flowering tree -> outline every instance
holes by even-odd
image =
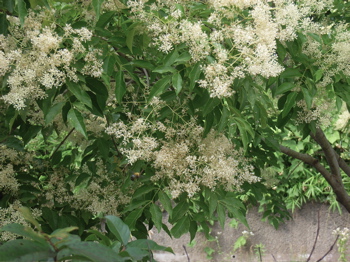
[[[211,0],[207,1],[169,0],[146,1],[142,0],[42,1],[6,0],[0,7],[0,64],[1,94],[0,181],[2,213],[0,223],[19,221],[16,207],[29,206],[47,231],[70,225],[77,226],[82,236],[85,229],[97,224],[104,215],[120,215],[136,237],[147,236],[146,224],[177,237],[189,231],[193,239],[199,225],[205,233],[209,233],[208,220],[218,220],[223,225],[227,213],[245,223],[245,203],[265,203],[265,214],[274,225],[289,215],[279,201],[278,186],[267,183],[273,178],[286,186],[292,173],[298,168],[308,168],[303,163],[311,166],[324,177],[338,201],[350,212],[350,196],[346,187],[350,171],[346,135],[347,109],[350,105],[348,86],[350,73],[349,28],[349,4],[339,0],[287,1],[235,1]],[[162,222],[162,210],[169,212],[169,222],[175,225],[170,231]],[[342,115],[336,131],[334,125],[341,111]]]

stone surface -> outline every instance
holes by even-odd
[[[236,229],[229,226],[231,219],[227,219],[225,228],[223,231],[219,225],[214,224],[211,234],[215,240],[209,241],[199,232],[195,239],[196,245],[189,245],[189,236],[185,235],[178,239],[171,239],[164,231],[157,235],[156,233],[151,237],[159,244],[172,247],[176,255],[166,253],[158,253],[153,257],[159,262],[203,262],[207,261],[218,262],[247,262],[251,261],[278,262],[305,261],[307,260],[314,245],[318,226],[318,211],[319,213],[319,233],[315,247],[310,261],[316,261],[324,256],[330,249],[336,238],[332,233],[336,228],[350,227],[350,214],[343,210],[342,215],[337,212],[330,211],[328,205],[317,203],[308,203],[292,214],[292,219],[283,224],[276,230],[271,225],[266,222],[261,221],[261,213],[258,213],[256,208],[250,209],[247,216],[250,229],[240,224]],[[254,235],[249,237],[246,245],[233,253],[233,246],[237,238],[241,236],[244,230],[251,231]],[[338,261],[339,254],[336,245],[333,249],[322,261]],[[266,251],[261,253],[262,257],[261,261],[257,254],[257,245],[262,245]],[[208,259],[205,250],[211,249],[216,251]],[[350,247],[349,249],[349,262],[350,260]]]

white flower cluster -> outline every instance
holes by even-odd
[[[187,192],[190,197],[200,190],[201,185],[213,189],[218,186],[223,186],[226,190],[231,191],[239,189],[244,182],[255,182],[260,179],[253,174],[253,168],[244,157],[242,152],[236,150],[233,144],[225,136],[211,132],[203,139],[203,128],[195,124],[195,120],[182,124],[175,124],[166,127],[163,123],[154,123],[148,122],[143,118],[139,118],[127,125],[119,121],[106,129],[107,134],[113,135],[120,140],[120,151],[128,158],[128,162],[132,164],[139,160],[149,161],[156,171],[152,178],[153,181],[161,181],[166,180],[169,184],[168,188],[173,198],[177,197],[183,192]],[[153,135],[163,133],[165,138],[157,138]]]
[[[16,178],[16,173],[13,166],[22,165],[29,165],[30,153],[25,153],[17,151],[4,145],[0,145],[0,191],[2,191],[13,195],[17,193],[19,188],[19,184]]]
[[[10,91],[2,97],[3,100],[12,105],[19,110],[25,108],[28,100],[32,100],[44,98],[46,89],[56,88],[64,84],[67,78],[73,81],[78,81],[77,70],[73,65],[76,61],[78,56],[82,57],[85,61],[82,71],[84,74],[99,77],[102,73],[102,62],[99,58],[99,51],[86,48],[83,44],[91,39],[92,34],[87,28],[73,29],[70,25],[66,25],[64,29],[64,35],[60,36],[56,33],[54,25],[44,26],[45,14],[30,12],[22,28],[14,17],[7,17],[11,23],[10,28],[11,33],[7,36],[0,35],[0,77],[8,74],[7,83]],[[71,39],[73,44],[71,48],[64,48],[64,40]],[[46,21],[51,20],[46,16]]]
[[[335,130],[345,130],[348,126],[348,124],[350,120],[350,113],[346,107],[347,106],[343,105],[342,110],[342,111],[339,115],[337,120],[335,124],[334,123]]]
[[[339,235],[340,239],[340,241],[345,241],[349,240],[350,236],[350,232],[349,228],[346,227],[342,229],[338,228],[335,230],[333,232],[334,235]]]
[[[130,187],[129,192],[127,192],[120,190],[122,181],[112,176],[114,175],[107,171],[105,165],[101,160],[97,160],[96,163],[97,164],[96,173],[92,174],[88,167],[85,164],[80,171],[84,174],[91,174],[91,179],[87,179],[77,186],[75,186],[74,181],[67,182],[65,179],[65,174],[70,171],[62,169],[55,169],[47,182],[43,195],[47,201],[46,206],[51,207],[55,205],[55,203],[69,203],[70,206],[79,210],[86,210],[91,212],[95,215],[108,214],[119,215],[117,210],[120,205],[124,205],[130,202],[134,189]]]
[[[16,201],[7,208],[1,208],[0,206],[0,227],[2,227],[8,224],[14,223],[18,223],[23,225],[27,227],[30,227],[29,223],[27,223],[18,209],[23,206],[22,205],[19,201]],[[18,236],[18,235],[13,233],[7,232],[0,232],[0,240],[2,241],[6,241],[13,240],[19,237]],[[37,218],[41,216],[41,210],[34,208],[35,209],[31,209],[31,211],[34,217]]]
[[[135,17],[143,22],[154,39],[150,42],[161,51],[167,53],[180,44],[186,44],[192,58],[192,62],[201,61],[204,74],[204,79],[199,82],[201,87],[209,89],[211,96],[220,98],[229,96],[234,93],[233,81],[237,78],[241,78],[247,75],[259,75],[266,78],[278,76],[284,69],[278,62],[276,52],[276,42],[291,41],[297,37],[296,31],[315,28],[312,24],[316,24],[309,19],[310,15],[320,13],[324,10],[332,8],[332,1],[326,0],[301,1],[297,2],[288,0],[261,1],[253,0],[211,0],[207,1],[208,18],[201,17],[202,21],[195,16],[188,15],[179,5],[185,6],[194,1],[181,0],[175,1],[157,0],[148,8],[145,1],[129,0],[127,3]],[[158,12],[167,14],[161,17],[154,15]],[[216,71],[216,77],[211,73]],[[343,48],[339,45],[339,51]],[[212,59],[207,60],[208,56]]]
[[[301,100],[297,102],[297,106],[301,109],[298,113],[297,123],[310,123],[314,120],[318,126],[322,126],[326,127],[330,125],[332,121],[331,120],[332,116],[331,113],[334,108],[332,107],[334,107],[333,103],[328,101],[325,99],[317,99],[317,97],[315,97],[312,107],[309,109],[307,106],[305,101]]]

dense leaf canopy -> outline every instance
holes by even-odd
[[[291,1],[287,0],[261,1],[210,0],[206,1],[173,0],[125,1],[4,0],[0,9],[0,148],[0,176],[1,206],[0,225],[21,221],[17,208],[25,206],[30,208],[46,233],[68,226],[76,226],[81,237],[86,237],[86,229],[99,224],[105,215],[121,216],[136,238],[146,237],[148,229],[154,227],[176,237],[189,232],[192,239],[199,229],[209,235],[209,221],[218,221],[223,226],[227,214],[245,224],[246,208],[250,205],[259,205],[263,214],[275,227],[290,215],[288,211],[311,199],[327,202],[340,210],[339,202],[350,212],[350,180],[348,127],[350,100],[350,59],[349,2],[336,0]],[[162,211],[167,211],[172,228],[168,229],[162,220]],[[3,233],[3,240],[12,239],[13,235]]]

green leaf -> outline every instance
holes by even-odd
[[[17,239],[7,242],[3,243],[0,247],[0,260],[3,261],[19,262],[38,261],[48,261],[50,257],[53,262],[55,254],[48,244],[44,245],[40,243],[25,239]]]
[[[56,116],[56,115],[60,113],[65,103],[66,102],[60,102],[50,107],[46,115],[45,116],[45,124],[47,125],[51,123],[54,119]]]
[[[58,225],[59,216],[58,216],[57,212],[53,210],[46,207],[42,207],[42,216],[47,222],[51,228],[53,230],[57,229]]]
[[[103,67],[105,73],[106,71],[106,74],[110,76],[114,72],[114,68],[116,61],[116,60],[115,56],[112,55],[108,55],[104,60]]]
[[[9,232],[22,236],[29,238],[44,245],[48,244],[47,243],[43,235],[34,231],[32,228],[28,227],[26,227],[20,224],[12,223],[13,224],[8,224],[0,228],[0,232],[3,231]]]
[[[68,249],[73,256],[77,256],[86,258],[88,261],[99,262],[116,262],[127,261],[128,259],[127,258],[123,258],[110,248],[107,247],[101,244],[94,242],[74,242],[68,245],[67,245],[65,249],[63,249],[58,253],[58,257],[62,257],[62,252],[63,254],[68,251],[65,251]],[[69,258],[66,259],[69,260]],[[79,261],[81,261],[80,258]]]
[[[315,82],[317,82],[322,78],[323,74],[324,73],[322,69],[320,69],[316,71],[315,76]]]
[[[247,150],[249,142],[251,141],[251,138],[254,138],[254,133],[251,127],[248,122],[244,119],[239,117],[234,117],[233,120],[236,124],[239,130],[243,145],[245,151]],[[252,135],[250,139],[248,134]]]
[[[92,0],[92,5],[96,15],[96,20],[99,20],[101,10],[101,6],[104,0]]]
[[[189,206],[187,202],[185,201],[181,201],[181,202],[177,204],[175,208],[173,208],[172,216],[170,218],[170,222],[173,223],[174,223],[182,218],[187,212],[189,208]]]
[[[33,215],[29,208],[25,207],[21,207],[18,209],[26,221],[30,223],[35,226],[37,230],[42,231],[40,224],[38,222]]]
[[[159,207],[159,206],[154,203],[152,203],[150,207],[150,211],[152,219],[152,220],[154,223],[154,224],[158,230],[159,233],[162,227],[162,213]]]
[[[6,14],[4,13],[0,13],[0,34],[4,35],[5,37],[8,33],[8,22],[6,16]]]
[[[195,64],[192,68],[189,74],[190,82],[189,89],[192,90],[193,90],[194,87],[196,83],[200,76],[201,72],[200,64],[199,62]]]
[[[137,220],[139,219],[143,212],[143,208],[139,208],[133,211],[126,217],[124,221],[125,221],[125,222],[130,228],[134,228]]]
[[[176,60],[179,56],[179,54],[177,50],[175,49],[167,55],[164,59],[164,66],[171,66]]]
[[[90,97],[87,93],[79,84],[69,81],[67,81],[67,86],[69,91],[71,91],[78,100],[87,106],[91,108],[92,106],[92,102]]]
[[[135,247],[146,250],[149,252],[149,250],[158,251],[165,251],[169,252],[174,253],[172,249],[169,247],[162,246],[157,244],[157,243],[152,240],[146,239],[137,239],[139,240],[135,240],[129,243],[128,242],[128,247]]]
[[[109,12],[107,12],[102,14],[99,19],[97,23],[96,24],[96,28],[104,28],[113,18],[114,17],[116,16],[117,12],[113,11]]]
[[[134,60],[129,63],[129,64],[133,66],[139,67],[147,69],[152,70],[154,69],[154,65],[148,61],[140,60]]]
[[[227,125],[229,114],[229,108],[228,110],[227,106],[224,106],[222,110],[221,116],[218,126],[218,131],[220,132],[224,130],[224,129]]]
[[[127,28],[126,37],[126,44],[131,53],[133,53],[133,43],[136,30],[136,28],[138,25],[137,21],[136,23],[134,23],[130,26]]]
[[[129,227],[119,218],[115,216],[108,215],[108,216],[104,217],[106,218],[108,227],[113,235],[125,246],[128,242],[130,238],[130,234],[131,234]]]
[[[169,72],[174,73],[178,71],[174,68],[170,66],[159,66],[152,70],[152,72],[164,74],[162,73],[165,73]]]
[[[255,112],[257,112],[256,116],[257,116],[256,120],[260,122],[261,126],[263,129],[267,127],[268,115],[268,114],[265,108],[260,101],[256,101],[254,109]]]
[[[80,112],[74,108],[71,108],[68,113],[67,117],[68,121],[70,124],[72,126],[78,131],[86,138],[87,138],[87,134],[83,118]]]
[[[224,206],[222,204],[218,204],[217,206],[217,210],[218,220],[221,227],[224,228],[226,218],[226,214]]]
[[[181,75],[178,71],[177,73],[175,73],[172,77],[172,85],[174,86],[176,94],[177,95],[181,92],[182,88],[182,81],[183,83]]]
[[[218,204],[218,198],[216,194],[217,193],[211,192],[209,199],[209,216],[213,216],[212,215],[216,209]]]
[[[21,25],[25,24],[24,23],[25,18],[27,15],[27,11],[26,4],[24,0],[16,0],[17,2],[18,9],[18,13]]]
[[[172,75],[169,75],[164,77],[155,83],[151,89],[150,93],[147,99],[149,103],[151,101],[153,97],[158,96],[163,93],[168,86],[171,80]]]
[[[72,231],[78,230],[79,228],[75,226],[71,226],[73,227],[68,227],[55,230],[50,236],[53,237],[57,238],[61,240],[65,238],[68,238],[70,234],[68,234]]]
[[[281,42],[277,40],[276,42],[277,46],[277,51],[276,49],[278,56],[279,62],[282,63],[285,58],[286,52],[287,54],[286,48],[280,43]]]
[[[4,7],[5,9],[11,13],[13,12],[15,4],[15,1],[11,0],[3,0],[3,3],[2,1],[3,6],[0,6],[0,7]]]
[[[91,174],[85,173],[86,172],[82,173],[78,176],[78,177],[75,182],[75,187],[77,187],[81,185],[82,183],[86,182],[91,178]]]
[[[97,237],[101,240],[100,243],[107,246],[110,246],[112,242],[111,241],[109,237],[100,232],[96,230],[95,230],[90,229],[86,231],[91,234],[92,234],[92,235]]]
[[[284,118],[290,111],[292,107],[296,105],[296,102],[295,101],[298,94],[297,92],[290,92],[292,93],[288,94],[287,99],[282,112],[282,118]]]
[[[168,196],[165,192],[161,191],[159,191],[158,194],[159,201],[160,201],[163,207],[168,213],[170,217],[172,216],[172,212],[173,210],[170,198]]]
[[[294,68],[288,68],[284,70],[280,75],[281,78],[293,78],[302,76],[302,75],[299,70],[300,69]]]
[[[280,150],[279,144],[278,141],[271,137],[267,137],[269,136],[265,137],[264,136],[263,140],[268,146],[272,148],[277,152],[281,151]]]
[[[184,52],[186,53],[183,53],[175,59],[174,63],[181,64],[188,62],[190,59],[191,61],[191,56],[188,52]]]
[[[147,185],[145,185],[141,187],[136,190],[133,196],[133,199],[135,199],[141,196],[143,196],[149,192],[155,189],[155,187],[151,186],[150,186],[146,184]]]
[[[239,248],[245,245],[247,241],[245,237],[246,236],[241,236],[235,241],[233,249],[235,251]]]
[[[124,214],[125,213],[133,210],[141,206],[146,205],[151,201],[149,200],[133,200],[135,201],[131,201],[133,202],[127,206],[128,207],[123,210]]]
[[[116,98],[119,103],[121,103],[124,95],[125,95],[126,91],[126,86],[124,78],[124,74],[122,70],[118,71],[115,78],[116,82],[115,92]]]
[[[203,136],[206,136],[210,131],[214,123],[214,120],[215,116],[213,112],[212,112],[206,116],[205,119],[205,125],[204,129]]]
[[[310,93],[308,89],[303,87],[301,87],[301,88],[303,95],[305,101],[308,109],[311,109],[312,105],[313,98]]]
[[[40,132],[42,127],[40,126],[36,126],[30,125],[29,128],[26,128],[25,133],[22,137],[23,139],[24,144],[26,144]]]
[[[235,218],[236,218],[247,227],[250,228],[246,219],[245,212],[243,204],[237,199],[233,197],[229,197],[220,201]],[[244,211],[242,211],[243,209]]]
[[[220,103],[221,102],[220,99],[219,99],[215,97],[216,98],[210,98],[206,104],[205,103],[202,109],[202,113],[204,117],[205,116],[214,110]]]
[[[276,95],[274,96],[280,95],[294,88],[294,83],[290,82],[286,82],[284,83],[280,84],[282,85],[277,86],[277,90],[276,90],[274,95]]]
[[[191,220],[189,229],[190,237],[190,242],[192,242],[195,237],[196,234],[198,230],[197,222],[196,221],[192,221]]]
[[[30,6],[33,10],[34,9],[38,6],[45,6],[49,9],[50,7],[46,0],[29,0],[30,4]]]
[[[140,261],[144,258],[149,257],[150,253],[149,250],[139,249],[141,248],[128,246],[127,245],[126,249],[121,252],[120,251],[120,255],[124,257],[129,256],[134,260],[131,261]],[[142,240],[144,240],[143,238]]]
[[[170,231],[171,231],[172,235],[176,238],[182,237],[181,236],[189,231],[190,224],[190,220],[189,217],[185,216],[183,216],[175,225]]]

